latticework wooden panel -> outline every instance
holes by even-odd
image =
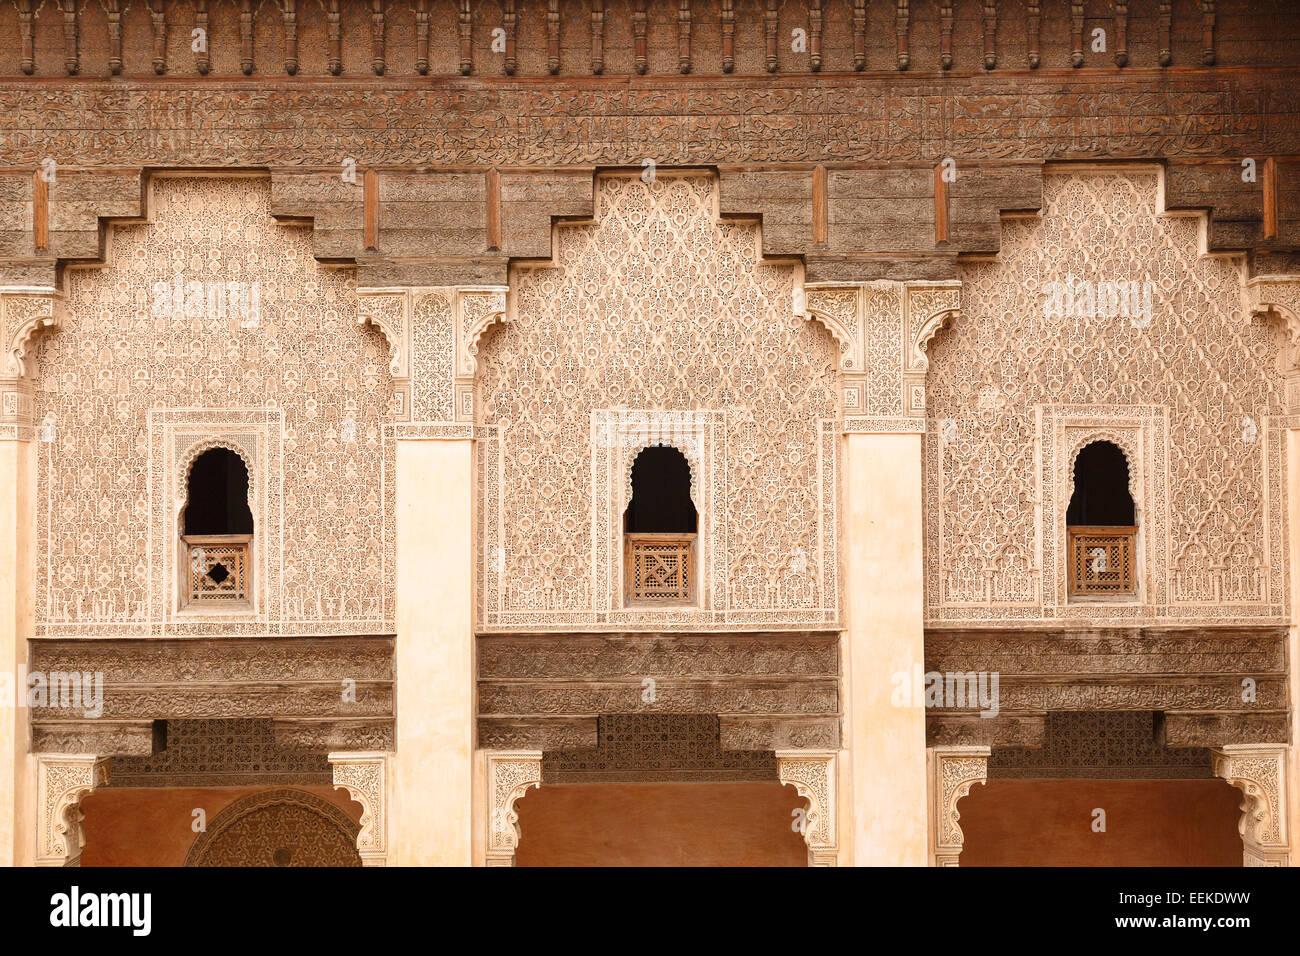
[[[694,553],[695,534],[628,534],[626,554],[627,574],[627,601],[639,603],[646,602],[687,604],[693,601]]]
[[[249,578],[251,537],[246,535],[220,535],[216,536],[187,536],[183,538],[187,551],[188,577],[188,601],[244,602],[249,600]]]
[[[1075,596],[1134,594],[1136,527],[1076,526],[1068,528],[1070,555],[1070,593]]]

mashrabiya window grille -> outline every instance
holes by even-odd
[[[236,607],[251,603],[251,556],[254,527],[248,500],[249,475],[243,459],[230,449],[218,447],[207,450],[194,461],[187,480],[187,499],[183,517],[182,549],[185,586],[182,595],[184,605]]]
[[[697,515],[690,493],[691,476],[689,463],[678,449],[668,446],[652,446],[640,451],[632,466],[632,498],[624,512],[626,596],[627,604],[689,605],[695,602]]]
[[[1081,449],[1074,466],[1074,490],[1066,514],[1069,568],[1070,597],[1131,596],[1136,593],[1136,527],[1134,502],[1129,490],[1129,465],[1122,450],[1110,441],[1095,441]]]

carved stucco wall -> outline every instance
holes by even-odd
[[[556,229],[554,262],[540,268],[514,268],[506,324],[492,329],[479,345],[481,457],[480,621],[486,628],[603,625],[703,627],[752,623],[766,626],[834,622],[838,617],[835,505],[837,475],[836,344],[826,330],[802,315],[802,274],[797,263],[762,262],[756,225],[718,220],[716,182],[708,175],[663,175],[650,184],[633,175],[601,177],[595,222]],[[691,464],[704,576],[702,609],[639,611],[621,607],[621,516],[629,494],[627,472],[638,449],[662,439],[681,448]],[[617,410],[682,413],[640,418]]]
[[[1283,428],[1269,428],[1268,417],[1285,411],[1278,331],[1243,310],[1240,261],[1198,255],[1198,220],[1159,215],[1157,170],[1133,168],[1115,171],[1077,170],[1046,175],[1041,219],[1007,220],[998,261],[964,265],[961,316],[930,347],[926,465],[926,612],[930,623],[1063,619],[1083,613],[1066,603],[1063,552],[1073,456],[1086,441],[1107,437],[1127,453],[1139,520],[1139,602],[1086,605],[1089,619],[1226,623],[1242,620],[1282,622],[1286,613]],[[1152,283],[1150,318],[1101,315],[1046,317],[1047,283],[1070,281]]]
[[[150,181],[150,223],[114,226],[105,267],[69,272],[66,316],[60,329],[39,339],[34,419],[46,423],[39,447],[37,636],[187,633],[360,633],[392,630],[392,447],[382,436],[394,402],[387,343],[378,331],[358,326],[355,283],[348,272],[325,269],[312,256],[310,230],[278,225],[270,215],[270,180],[257,177],[159,177]],[[248,461],[255,522],[255,609],[214,622],[176,616],[174,583],[184,468],[199,446],[215,443],[231,446]],[[206,293],[231,282],[258,293],[258,307],[218,314]],[[178,274],[189,287],[179,309],[158,291]]]

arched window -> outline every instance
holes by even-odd
[[[695,569],[694,552],[698,517],[691,495],[691,475],[689,463],[678,449],[666,446],[651,446],[641,451],[633,463],[631,476],[633,494],[624,514],[627,603],[688,604],[693,602]]]
[[[1122,449],[1105,440],[1093,442],[1081,449],[1074,463],[1074,488],[1067,511],[1068,552],[1070,564],[1070,590],[1072,596],[1133,595],[1136,588],[1136,523],[1134,502],[1129,490],[1129,465]]]
[[[251,551],[254,528],[252,513],[248,503],[249,475],[243,459],[230,449],[218,447],[204,452],[193,461],[187,480],[187,497],[182,519],[182,540],[186,557],[184,603],[200,602],[229,606],[250,602]]]

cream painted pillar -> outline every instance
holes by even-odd
[[[844,643],[848,702],[846,724],[853,812],[850,829],[853,865],[926,865],[928,848],[926,747],[924,702],[917,687],[902,705],[894,699],[900,681],[924,670],[921,465],[923,435],[916,433],[862,434],[847,434],[846,479],[847,628]]]
[[[0,423],[0,866],[29,865],[34,862],[36,824],[32,812],[35,795],[32,759],[28,753],[29,721],[25,702],[26,680],[26,643],[32,627],[35,467],[35,451],[28,427],[14,426],[11,434],[4,434],[5,425]]]
[[[1287,501],[1289,538],[1288,547],[1290,605],[1291,622],[1288,633],[1288,653],[1290,693],[1290,739],[1292,743],[1288,750],[1289,777],[1292,784],[1289,790],[1289,819],[1300,822],[1300,427],[1288,427],[1286,434]],[[1290,860],[1300,862],[1300,827],[1292,826],[1290,836]]]
[[[472,840],[473,720],[474,698],[473,662],[472,441],[467,438],[405,437],[398,431],[396,459],[397,586],[396,627],[397,710],[392,802],[393,826],[391,831],[396,865],[470,865]]]

